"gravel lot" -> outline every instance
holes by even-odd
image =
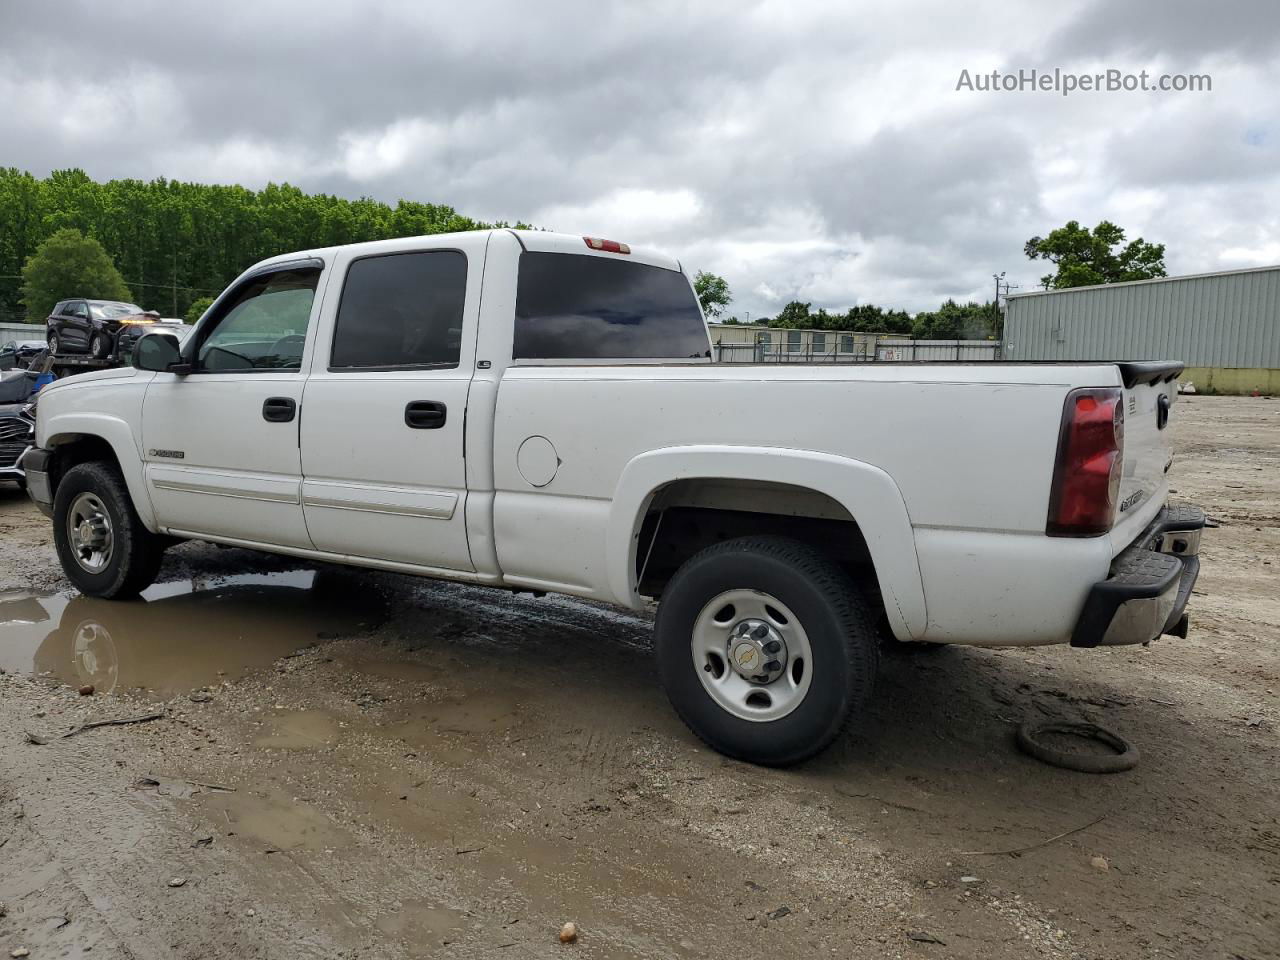
[[[862,727],[824,756],[794,771],[769,771],[729,761],[702,747],[674,717],[654,682],[645,617],[563,598],[536,599],[187,544],[174,550],[147,602],[109,603],[70,595],[50,545],[48,524],[15,489],[0,488],[0,931],[0,956],[24,946],[32,957],[717,957],[1280,958],[1280,401],[1192,396],[1175,406],[1175,497],[1199,503],[1223,525],[1206,533],[1189,638],[1114,650],[945,651],[886,655],[875,708]],[[1014,749],[1014,724],[1038,716],[1095,720],[1136,742],[1143,759],[1133,772],[1097,777],[1043,766]],[[163,718],[58,737],[86,721],[153,714]],[[562,947],[556,936],[565,920],[578,924],[579,943]]]

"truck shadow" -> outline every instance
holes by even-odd
[[[897,867],[927,891],[926,878],[951,877],[938,893],[940,910],[952,909],[961,873],[1087,919],[1104,900],[1116,914],[1139,917],[1183,895],[1198,873],[1233,880],[1213,909],[1217,928],[1244,923],[1269,881],[1264,850],[1275,792],[1275,748],[1181,706],[1142,695],[1141,650],[1082,651],[949,649],[925,656],[892,649],[883,657],[878,690],[870,709],[828,751],[795,769],[772,770],[735,762],[707,750],[679,723],[657,684],[650,648],[651,618],[613,607],[559,597],[532,598],[493,590],[356,571],[271,570],[255,573],[251,556],[193,546],[178,552],[166,572],[196,573],[161,585],[143,602],[108,603],[67,596],[0,596],[0,655],[12,655],[28,636],[25,668],[118,690],[137,685],[169,691],[269,671],[276,659],[304,646],[326,644],[304,671],[303,696],[245,747],[296,751],[299,770],[334,761],[333,745],[358,734],[393,741],[397,755],[423,756],[436,765],[503,782],[536,780],[555,767],[586,804],[614,797],[621,816],[664,817],[677,825],[717,817],[730,836],[751,809],[784,811],[776,836],[785,843],[812,818],[824,833],[900,859]],[[1098,721],[1139,745],[1144,758],[1135,771],[1094,777],[1049,767],[1019,753],[1012,740],[1017,722],[1052,717]],[[1109,873],[1090,865],[1099,853],[1116,865]],[[1027,856],[987,855],[1032,846]],[[1142,883],[1117,885],[1128,874],[1141,875]]]

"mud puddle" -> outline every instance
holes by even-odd
[[[194,579],[155,584],[134,601],[105,601],[69,592],[47,595],[24,591],[0,593],[0,667],[9,672],[47,673],[72,686],[93,684],[97,693],[139,689],[167,695],[235,678],[321,639],[373,627],[385,618],[383,600],[368,584],[337,570],[301,570]]]
[[[445,938],[455,937],[467,927],[467,919],[464,911],[437,906],[427,901],[414,901],[401,904],[400,909],[395,912],[382,915],[374,921],[379,930],[386,934],[411,943],[433,944]]]
[[[324,711],[308,709],[281,713],[270,718],[267,731],[255,737],[253,745],[269,749],[300,750],[330,747],[338,741],[340,721]]]
[[[231,837],[237,837],[259,851],[272,853],[297,850],[333,850],[349,846],[352,841],[351,835],[326,815],[278,789],[232,792],[213,791],[196,795],[191,800],[206,816],[210,825]]]

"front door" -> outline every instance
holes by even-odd
[[[83,352],[87,352],[90,333],[90,323],[88,307],[86,301],[68,301],[61,319],[59,334],[62,344],[69,350]]]
[[[302,512],[299,431],[305,376],[302,359],[311,346],[311,323],[322,266],[317,260],[257,273],[242,282],[192,336],[197,339],[183,354],[195,364],[189,375],[158,373],[146,392],[142,422],[146,478],[159,525],[180,534],[302,548],[311,548]]]
[[[474,351],[474,317],[483,253],[483,233],[477,241],[453,241],[448,248],[417,248],[371,256],[345,255],[334,264],[334,276],[346,275],[336,307],[326,309],[325,338],[305,389],[306,416],[302,420],[303,501],[307,527],[318,550],[453,571],[473,571],[467,540],[464,424]]]

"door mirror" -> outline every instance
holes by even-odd
[[[136,369],[158,372],[169,372],[182,375],[191,373],[191,365],[183,362],[177,337],[172,334],[157,332],[147,334],[141,337],[134,346],[132,361]]]

